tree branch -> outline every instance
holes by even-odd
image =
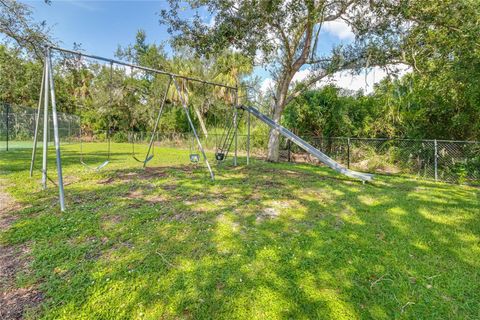
[[[283,29],[275,22],[271,24],[279,33],[283,43],[284,43],[287,52],[287,56],[288,62],[289,63],[292,61],[293,57],[293,53],[291,50],[291,48],[289,40]]]
[[[354,4],[355,0],[351,0],[347,1],[338,1],[341,2],[340,7],[340,9],[335,13],[333,13],[325,17],[324,16],[324,21],[332,21],[336,20],[346,13],[346,12],[351,5]]]

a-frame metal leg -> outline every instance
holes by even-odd
[[[251,121],[250,112],[247,112],[247,140],[246,144],[247,158],[247,165],[251,164],[250,163],[250,129]]]
[[[214,174],[211,168],[202,145],[192,121],[189,112],[188,107],[182,94],[179,87],[178,83],[174,77],[172,77],[175,87],[180,99],[188,120],[190,126],[194,134],[199,148],[201,152],[205,162],[210,174],[212,181],[214,180]]]
[[[172,77],[170,77],[160,106],[158,114],[152,134],[149,145],[147,153],[145,157],[145,158],[143,166],[145,168],[147,163],[149,159],[150,153],[151,150],[153,145],[156,132],[158,128],[159,123],[163,110],[168,94],[172,81]]]
[[[32,177],[33,173],[33,171],[36,155],[38,136],[39,127],[40,123],[40,115],[42,107],[44,88],[46,69],[47,64],[45,59],[44,67],[42,75],[41,87],[40,90],[39,99],[36,117],[34,133],[34,138],[32,150],[32,155],[30,169],[30,177]]]
[[[235,92],[234,101],[234,149],[234,166],[237,166],[238,148],[238,107],[237,109],[238,101],[238,88]]]
[[[43,122],[44,120],[43,137],[43,147],[42,170],[42,187],[44,191],[47,187],[47,170],[48,148],[48,136],[49,138],[48,118],[49,98],[48,87],[49,83],[48,78],[48,55],[46,51],[45,60],[45,67],[44,90],[44,97],[43,101],[44,105],[44,117]]]
[[[58,118],[56,104],[55,94],[55,90],[53,76],[53,72],[50,53],[50,49],[47,49],[47,72],[49,80],[51,100],[52,104],[52,112],[54,135],[54,141],[56,153],[56,160],[58,180],[59,194],[59,199],[61,211],[65,211],[64,187],[63,182],[63,176],[61,158],[60,145],[60,141],[58,129]]]

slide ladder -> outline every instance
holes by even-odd
[[[363,173],[351,170],[341,165],[331,158],[313,146],[284,127],[280,125],[254,107],[246,106],[241,105],[237,107],[246,111],[253,115],[273,129],[277,130],[279,133],[294,143],[307,152],[319,159],[323,163],[332,169],[340,173],[349,177],[361,180],[364,182],[367,181],[371,181],[373,178],[373,174]]]
[[[224,128],[224,131],[220,139],[219,143],[216,142],[216,150],[215,157],[217,161],[222,161],[226,159],[234,139],[236,130],[235,125],[234,114],[231,118],[226,124]],[[237,115],[236,127],[238,127],[243,115],[243,109],[239,108],[242,112],[239,112]]]

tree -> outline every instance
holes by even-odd
[[[41,81],[42,69],[42,65],[38,62],[26,58],[19,48],[10,48],[4,45],[0,44],[0,101],[6,103],[33,107],[37,104]]]
[[[361,97],[360,93],[354,96],[343,95],[340,89],[332,85],[329,85],[317,90],[310,90],[306,91],[285,108],[283,123],[288,127],[294,128],[293,131],[298,134],[304,136],[319,136],[330,137],[351,136],[356,133],[355,130],[361,128],[361,123],[354,123],[358,118],[356,114],[362,109],[358,102]]]
[[[374,105],[383,111],[378,122],[377,129],[388,124],[389,128],[387,135],[415,138],[472,139],[477,140],[480,132],[480,90],[478,84],[480,80],[480,45],[478,39],[480,32],[480,2],[468,0],[448,0],[442,1],[426,0],[405,1],[403,6],[385,6],[389,16],[399,25],[402,23],[407,26],[404,31],[394,35],[394,41],[398,41],[404,61],[412,67],[413,73],[398,80],[387,80],[379,85],[374,95]],[[371,34],[382,34],[381,29],[372,28],[367,31]]]
[[[172,41],[175,46],[187,46],[195,48],[198,53],[207,56],[228,48],[235,48],[250,57],[255,58],[257,63],[269,66],[275,82],[272,105],[273,120],[278,123],[287,104],[300,95],[304,90],[327,76],[344,69],[353,69],[370,65],[397,62],[394,58],[402,56],[397,51],[397,41],[392,41],[392,37],[384,37],[378,36],[393,28],[400,30],[402,26],[389,20],[393,6],[388,1],[360,0],[289,0],[283,1],[261,0],[192,0],[188,2],[192,9],[206,8],[214,18],[214,23],[211,27],[197,13],[193,19],[183,17],[181,13],[184,2],[180,0],[169,0],[170,10],[161,10],[161,23],[167,24],[173,37]],[[351,45],[338,46],[328,55],[321,56],[318,49],[322,27],[326,22],[341,20],[351,25],[358,36],[358,41]],[[268,160],[277,162],[279,155],[279,133],[273,129],[270,134],[268,149]],[[292,87],[294,75],[303,68],[309,68],[310,75],[303,85]]]
[[[27,5],[14,0],[0,0],[0,33],[4,34],[14,43],[39,59],[43,58],[45,45],[53,43],[50,36],[50,30],[45,21],[38,22],[33,19],[31,8]],[[46,4],[50,4],[50,0],[43,0]]]

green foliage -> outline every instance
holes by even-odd
[[[397,80],[388,78],[379,83],[372,94],[366,95],[360,92],[353,94],[331,86],[305,92],[291,103],[286,109],[283,119],[285,126],[291,128],[301,135],[376,137],[432,139],[477,140],[480,135],[480,101],[478,93],[480,89],[474,85],[476,73],[480,74],[480,70],[471,69],[472,79],[465,85],[454,82],[455,74],[446,72],[438,76],[410,73]]]
[[[266,126],[262,124],[255,126],[251,129],[251,146],[254,150],[256,148],[264,150],[267,146],[268,142],[269,127]]]
[[[34,107],[36,106],[38,102],[42,72],[42,66],[41,64],[31,60],[18,49],[10,48],[5,45],[0,44],[0,101],[6,103]]]
[[[286,108],[284,115],[284,122],[287,127],[292,128],[298,134],[305,136],[309,135],[334,137],[352,135],[353,128],[352,119],[355,114],[349,114],[356,111],[357,106],[355,98],[341,94],[339,89],[333,86],[328,86],[318,90],[314,90],[308,91]]]
[[[121,143],[128,142],[128,133],[120,131],[121,132],[115,132],[112,136],[112,142],[117,143]]]
[[[168,76],[115,66],[112,70],[108,64],[104,65],[89,59],[79,60],[74,56],[66,56],[61,57],[54,56],[56,95],[58,111],[81,115],[83,132],[95,132],[109,130],[113,132],[126,131],[147,132],[153,129],[158,109],[167,89]],[[207,79],[236,86],[242,77],[252,72],[252,62],[238,53],[225,52],[216,59],[199,59],[186,52],[179,52],[172,58],[168,58],[161,45],[147,43],[145,32],[139,31],[134,44],[117,50],[117,57],[145,66],[202,79]],[[0,45],[0,101],[13,104],[35,107],[38,102],[42,68],[42,64],[30,59],[19,50]],[[226,121],[226,110],[230,110],[234,100],[234,94],[232,90],[195,83],[177,79],[182,93],[187,99],[188,106],[191,110],[191,116],[196,125],[200,123],[199,116],[208,124],[214,126],[222,126]],[[167,102],[164,114],[160,122],[160,130],[170,132],[191,132],[175,86],[172,83],[168,89]]]
[[[33,16],[33,10],[29,5],[16,0],[2,0],[0,3],[0,33],[5,41],[9,44],[23,51],[31,57],[42,59],[45,46],[52,43],[52,39],[50,39],[50,30],[45,21],[36,22]],[[44,0],[45,4],[50,4],[50,0]]]

